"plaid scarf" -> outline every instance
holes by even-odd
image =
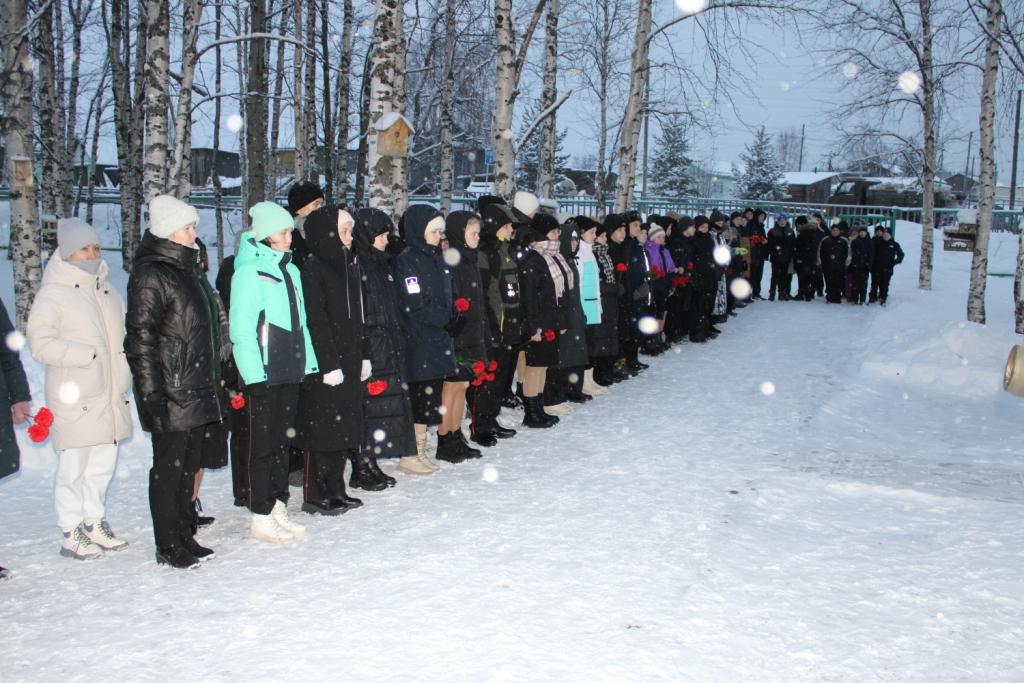
[[[573,277],[571,269],[560,251],[560,240],[546,240],[532,243],[531,247],[544,258],[554,283],[556,299],[560,299],[564,294],[565,290],[573,288]]]
[[[602,280],[608,284],[616,284],[615,265],[613,260],[610,255],[608,245],[595,242],[592,246],[595,257],[600,266]]]

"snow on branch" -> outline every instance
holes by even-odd
[[[572,94],[573,90],[569,90],[557,100],[557,101],[542,111],[532,123],[528,127],[520,138],[515,144],[515,149],[520,149],[529,139],[535,131],[538,126],[546,119],[554,114],[568,99]]]

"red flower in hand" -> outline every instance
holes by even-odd
[[[231,397],[230,401],[230,405],[232,409],[237,410],[241,410],[245,408],[246,404],[246,400],[242,394],[236,394]]]
[[[552,342],[556,339],[556,335],[553,329],[549,329],[543,332],[543,336],[546,341]]]
[[[54,418],[52,411],[45,406],[38,409],[34,417],[34,423],[47,428],[53,424]]]
[[[496,360],[491,360],[489,364],[488,365],[487,369],[489,372],[493,372],[497,370],[498,365]]]
[[[470,309],[470,303],[468,299],[464,297],[460,297],[455,300],[454,305],[455,310],[459,313],[464,313]]]
[[[482,385],[483,381],[483,379],[479,378],[479,377],[473,380],[472,379],[471,385],[474,387],[478,387]]]
[[[49,427],[36,422],[28,427],[28,434],[31,441],[35,443],[40,443],[46,440],[49,434]]]
[[[674,278],[673,285],[683,287],[687,285],[689,280],[688,276],[684,275],[680,275]]]
[[[486,368],[484,363],[481,359],[472,364],[471,368],[473,373],[479,375],[485,372]]]
[[[484,376],[484,379],[488,382],[493,382],[497,376],[493,373],[489,373]]]
[[[694,269],[694,262],[690,261],[688,261],[686,266],[686,270],[691,271]]]
[[[377,396],[383,393],[388,387],[388,381],[381,379],[367,382],[366,388],[370,396]]]
[[[628,268],[627,264],[623,263],[619,263],[615,265],[615,267],[616,271],[621,272],[625,272],[629,269]]]
[[[664,270],[660,267],[655,265],[651,267],[651,272],[652,277],[656,278],[662,278],[665,274]]]

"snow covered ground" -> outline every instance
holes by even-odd
[[[109,520],[133,544],[126,552],[88,564],[60,558],[51,500],[54,455],[23,440],[25,470],[0,484],[0,561],[17,574],[0,587],[0,668],[4,680],[108,680],[733,681],[997,681],[1024,680],[1024,472],[1019,439],[1024,402],[1001,392],[1001,369],[1012,342],[1012,277],[989,278],[989,327],[963,324],[970,255],[937,253],[935,291],[915,290],[919,227],[903,223],[898,236],[907,253],[887,309],[795,302],[755,303],[726,325],[718,341],[653,358],[649,371],[585,406],[554,430],[525,430],[477,460],[424,479],[402,478],[395,490],[360,494],[367,505],[338,519],[308,518],[309,538],[290,547],[268,547],[245,540],[246,514],[230,505],[230,472],[208,472],[202,500],[218,522],[200,537],[218,556],[195,572],[175,572],[155,565],[147,500],[148,441],[141,432],[125,445],[109,497]],[[992,244],[991,272],[1012,274],[1017,242],[998,234]],[[37,394],[41,374],[25,353]]]

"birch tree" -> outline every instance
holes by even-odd
[[[401,38],[399,34],[399,16],[401,0],[377,0],[373,36],[373,44],[370,61],[368,106],[369,114],[367,133],[367,161],[370,178],[369,206],[380,209],[392,216],[395,215],[393,198],[391,192],[394,180],[394,166],[392,157],[380,155],[378,148],[378,138],[375,128],[382,117],[393,112],[393,102],[397,65],[395,53]]]
[[[984,3],[976,3],[984,10],[985,56],[983,67],[979,124],[980,130],[980,162],[978,224],[972,261],[967,306],[967,321],[982,324],[986,322],[985,300],[988,258],[988,246],[993,217],[995,185],[995,143],[994,139],[996,86],[1000,55],[1000,34],[1002,30],[1003,13],[1001,0],[989,0]]]
[[[146,202],[165,191],[167,184],[167,159],[168,127],[167,114],[169,107],[169,0],[145,0],[146,31],[145,100],[145,146],[143,170],[143,194]]]
[[[545,61],[543,81],[542,108],[552,107],[557,99],[558,35],[559,13],[559,0],[549,0],[547,10],[544,53]],[[542,122],[539,156],[537,188],[538,195],[542,198],[553,198],[557,128],[556,114],[552,114]]]
[[[5,112],[0,120],[5,142],[6,175],[10,185],[10,251],[13,259],[15,326],[23,329],[32,300],[41,280],[42,265],[37,240],[38,219],[35,186],[32,176],[33,154],[32,138],[33,82],[33,64],[30,55],[27,0],[6,0],[6,6],[0,17],[0,94]]]
[[[406,73],[408,48],[405,35],[404,20],[404,0],[400,0],[396,5],[394,16],[394,51],[392,57],[394,61],[394,80],[392,90],[392,111],[404,116],[406,112]],[[392,157],[391,170],[391,179],[392,211],[394,216],[399,216],[405,211],[408,197],[408,156]],[[411,149],[413,139],[410,135],[409,145]]]
[[[351,76],[353,49],[354,10],[352,0],[343,0],[343,18],[339,56],[339,68],[336,78],[336,97],[337,105],[335,154],[331,158],[335,168],[334,175],[337,185],[336,189],[339,198],[344,199],[348,191],[348,146],[351,99]]]
[[[168,192],[183,200],[187,200],[191,192],[191,160],[192,98],[194,74],[198,57],[197,46],[203,9],[203,0],[185,0],[184,7],[181,67],[177,106],[174,121],[174,145],[170,169]]]
[[[267,64],[267,43],[263,40],[253,40],[246,43],[246,65],[244,102],[245,150],[244,186],[243,201],[250,205],[268,198],[276,188],[269,188],[267,172],[267,141],[266,127],[267,109],[265,95],[268,83]],[[266,3],[262,0],[249,0],[249,29],[252,34],[264,33],[267,28]]]
[[[454,69],[456,30],[456,0],[446,0],[445,23],[445,48],[443,81],[442,86],[440,156],[441,175],[440,180],[440,197],[441,211],[446,214],[450,212],[454,181],[454,151],[453,147],[454,129],[454,111],[455,77]]]
[[[327,0],[322,0],[319,4],[320,18],[320,45],[321,51],[319,57],[322,68],[322,79],[324,160],[323,171],[325,178],[325,198],[329,204],[334,204],[334,164],[331,159],[337,151],[332,154],[331,145],[334,136],[333,129],[334,125],[331,104],[331,59],[329,46],[330,36],[329,10]],[[344,147],[339,152],[344,155]]]
[[[624,113],[618,153],[619,163],[619,173],[616,186],[615,211],[620,213],[625,211],[631,203],[636,172],[636,162],[637,146],[642,118],[643,98],[649,74],[649,49],[652,20],[652,0],[639,0],[638,11],[631,64],[629,95]]]

